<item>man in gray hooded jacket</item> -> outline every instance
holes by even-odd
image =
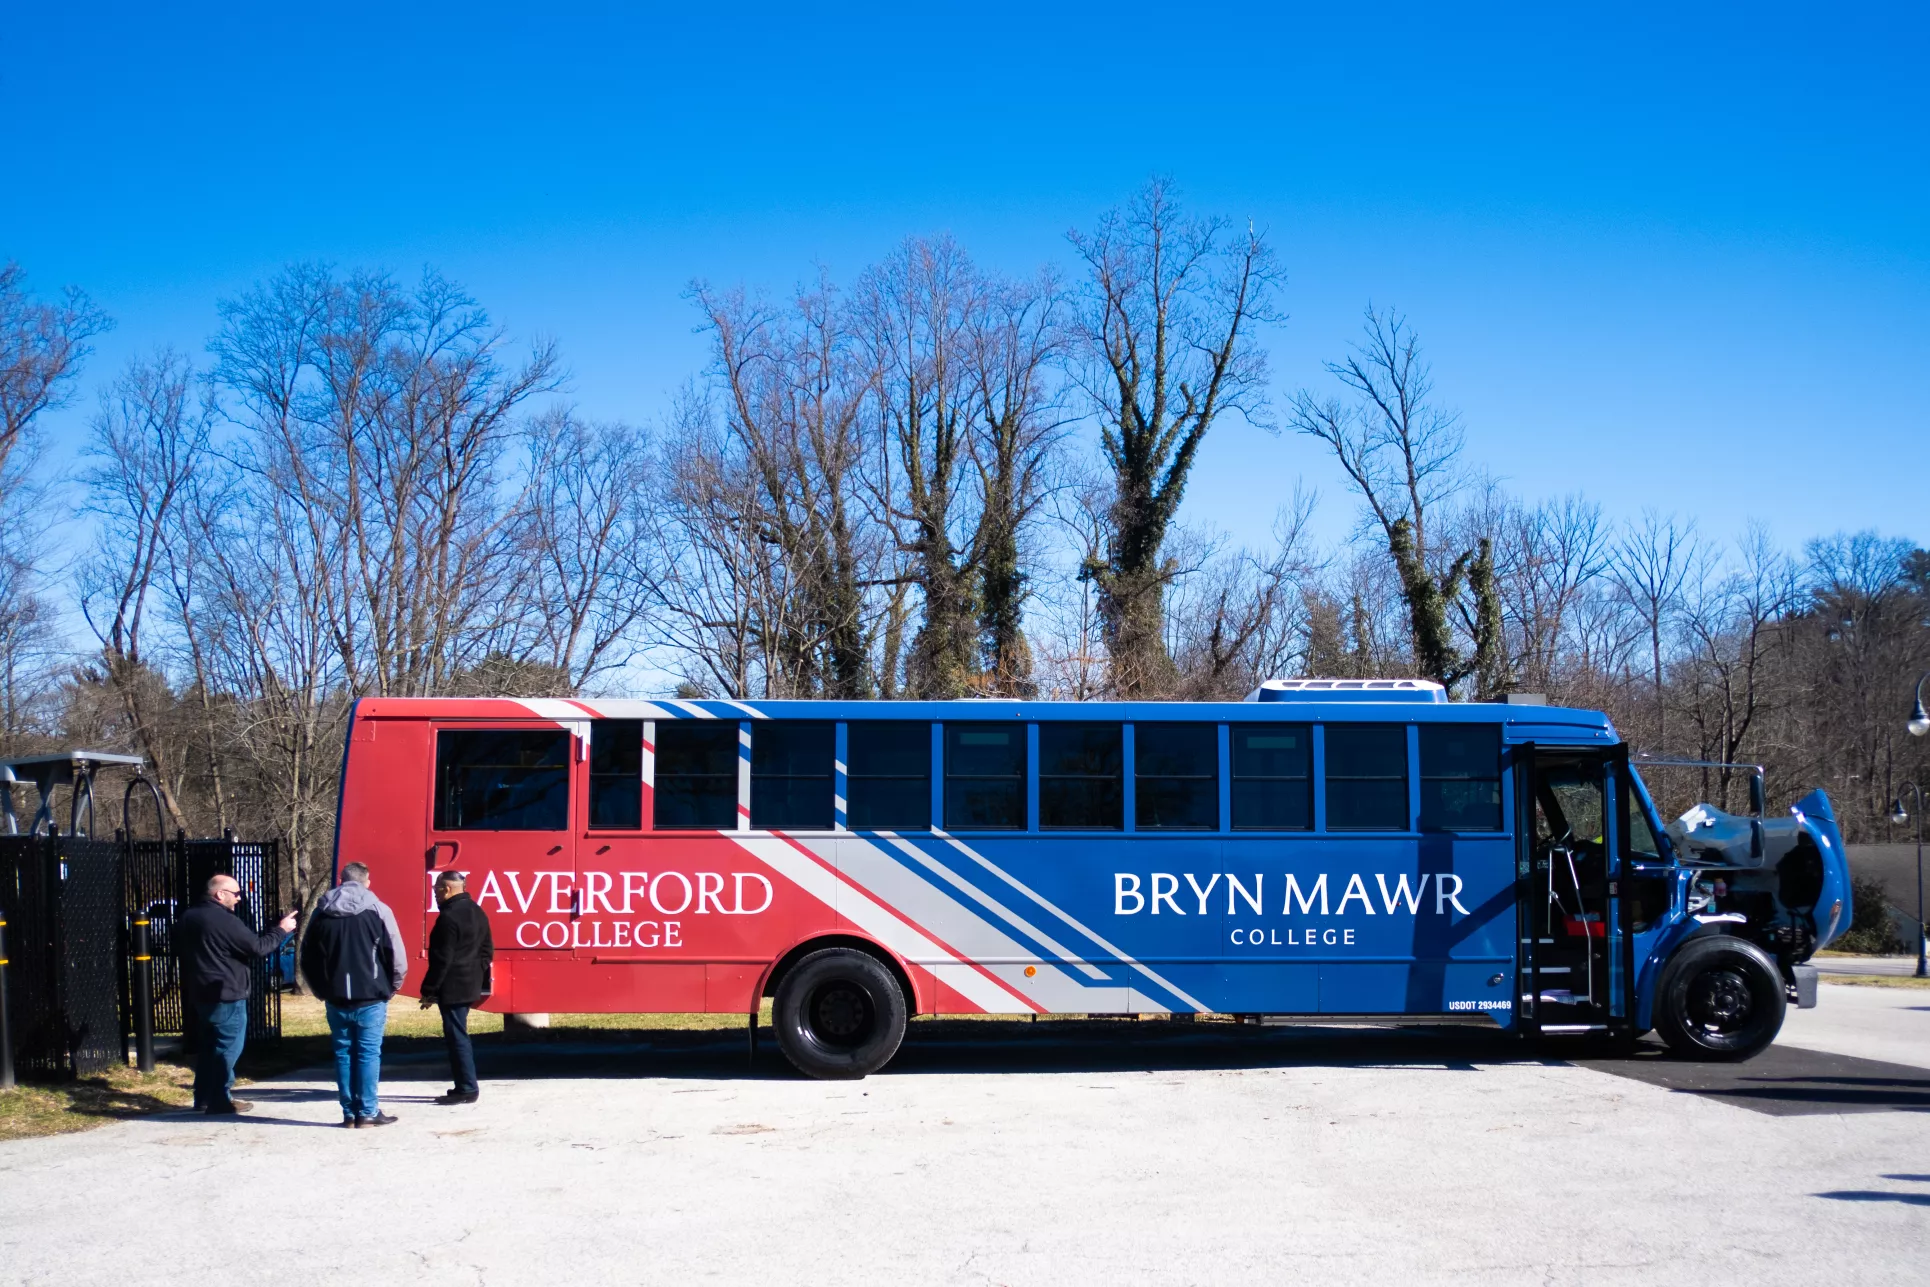
[[[345,1128],[389,1125],[397,1119],[381,1112],[379,1102],[380,1058],[389,1000],[404,981],[408,957],[393,912],[370,892],[368,866],[352,862],[341,869],[339,885],[321,898],[303,944],[301,970],[310,989],[324,1000],[336,1061],[338,1091]]]

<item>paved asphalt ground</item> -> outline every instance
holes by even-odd
[[[447,1083],[437,1059],[391,1065],[386,1105],[403,1120],[381,1131],[342,1131],[331,1085],[303,1074],[252,1089],[258,1112],[225,1124],[181,1114],[0,1146],[0,1282],[40,1283],[420,1282],[425,1283],[1575,1283],[1920,1284],[1930,1245],[1930,991],[1826,985],[1820,1009],[1793,1013],[1778,1046],[1744,1066],[1689,1065],[1646,1052],[1631,1060],[1538,1058],[1482,1034],[1327,1031],[1158,1023],[917,1023],[892,1071],[855,1084],[796,1079],[768,1045],[750,1068],[740,1033],[667,1033],[648,1042],[497,1045],[484,1051],[485,1100],[475,1107],[437,1108],[426,1101]]]
[[[1889,976],[1909,976],[1915,974],[1916,960],[1915,956],[1842,956],[1820,955],[1812,959],[1822,974],[1855,974]]]

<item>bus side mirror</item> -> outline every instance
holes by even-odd
[[[1749,798],[1752,815],[1759,819],[1765,815],[1766,807],[1763,776],[1759,773],[1751,773],[1749,781]]]

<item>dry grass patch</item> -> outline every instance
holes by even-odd
[[[1822,976],[1824,982],[1843,985],[1909,989],[1930,989],[1930,978],[1919,978],[1912,976],[1844,974],[1829,974]]]
[[[607,1014],[556,1013],[549,1016],[549,1032],[589,1031],[587,1032],[738,1029],[744,1028],[745,1016],[734,1014]],[[440,1013],[434,1006],[424,1009],[415,998],[397,996],[389,1002],[385,1038],[442,1038]],[[324,1002],[314,997],[283,995],[282,1030],[284,1038],[327,1038],[329,1034]],[[472,1037],[503,1033],[503,1015],[480,1010],[472,1010],[468,1027]],[[770,1002],[764,1002],[761,1021],[769,1022]]]
[[[69,1082],[25,1085],[0,1093],[0,1141],[87,1130],[109,1122],[192,1106],[192,1071],[184,1067],[162,1063],[153,1074],[142,1074],[129,1067]]]

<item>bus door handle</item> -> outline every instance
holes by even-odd
[[[428,870],[433,871],[449,870],[456,862],[459,851],[459,842],[454,840],[442,840],[433,843],[428,852]]]

